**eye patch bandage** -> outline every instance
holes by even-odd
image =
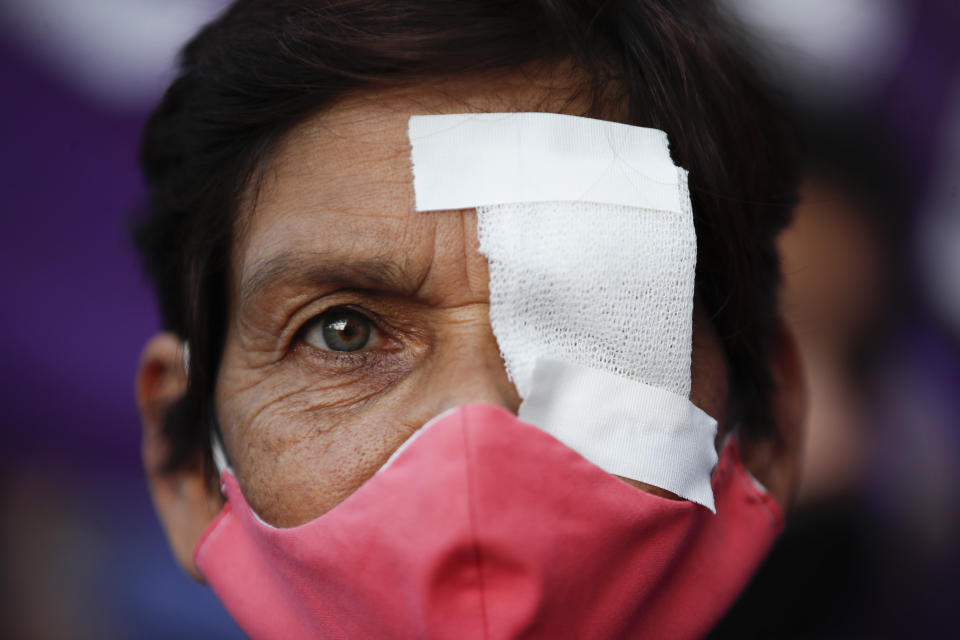
[[[477,208],[480,248],[490,268],[490,319],[507,371],[523,400],[518,417],[543,429],[608,472],[657,486],[714,510],[711,473],[717,461],[715,447],[716,421],[689,402],[696,239],[685,170],[672,165],[665,132],[573,116],[540,113],[413,115],[409,123],[417,211]]]

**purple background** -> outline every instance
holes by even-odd
[[[154,96],[140,104],[110,104],[83,93],[25,46],[0,40],[0,110],[0,222],[0,386],[3,403],[3,443],[0,454],[0,636],[65,638],[70,637],[236,637],[241,636],[208,589],[192,583],[175,567],[149,502],[139,459],[140,426],[133,398],[133,376],[142,345],[158,327],[156,306],[129,240],[130,215],[143,191],[135,161],[139,132]],[[960,374],[955,323],[918,306],[890,358],[891,379],[901,395],[884,400],[892,408],[878,436],[882,444],[869,490],[890,511],[919,501],[911,488],[956,481],[955,462],[943,475],[914,482],[926,459],[903,444],[936,432],[945,460],[957,460]],[[944,169],[937,165],[950,95],[960,90],[960,3],[953,0],[905,1],[907,41],[896,63],[859,107],[884,120],[904,150],[919,190]],[[899,523],[908,530],[930,516],[936,529],[940,512],[922,507],[920,512],[903,512]],[[956,585],[952,565],[946,562],[931,584]],[[940,590],[945,603],[956,595],[953,589]]]
[[[175,566],[151,507],[139,460],[140,425],[133,398],[133,376],[143,343],[159,327],[155,304],[127,234],[132,211],[143,191],[135,157],[146,110],[110,110],[72,91],[28,54],[3,41],[0,45],[0,86],[5,88],[0,121],[2,230],[0,237],[0,387],[3,391],[3,445],[0,449],[0,513],[3,519],[4,612],[0,637],[242,637],[209,590],[192,582]]]

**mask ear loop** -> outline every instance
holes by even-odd
[[[743,438],[739,421],[722,439],[720,447],[720,451],[724,450],[730,445],[731,441],[737,446],[738,452],[742,452],[743,448]],[[765,494],[772,495],[766,487],[746,466],[741,457],[740,465],[746,475],[757,489]],[[737,454],[742,456],[742,453]]]
[[[228,459],[221,435],[215,421],[213,421],[210,431],[210,441],[213,460],[220,474],[228,472],[235,477],[237,477]],[[248,505],[248,509],[260,524],[269,529],[277,529],[279,528],[266,521],[251,507]],[[221,493],[226,499],[226,484],[221,482]]]
[[[221,475],[225,472],[229,472],[232,476],[236,477],[234,470],[229,461],[219,428],[217,420],[211,415],[208,421],[210,425],[209,433],[212,458],[219,475]],[[182,353],[182,360],[185,374],[189,377],[190,354],[189,343],[184,342]],[[262,525],[272,529],[277,528],[264,520],[251,508],[250,511]],[[220,490],[222,495],[226,498],[225,489],[225,485],[221,484]]]
[[[184,341],[182,347],[181,354],[181,358],[184,374],[189,377],[190,367],[190,348],[188,342]]]
[[[234,475],[233,467],[230,464],[218,429],[215,426],[210,429],[210,441],[213,460],[219,475],[226,471]]]
[[[218,471],[218,475],[228,470],[233,475],[233,469],[229,462],[218,427],[215,420],[211,420],[210,437],[210,442],[213,461]],[[190,369],[190,349],[189,342],[184,341],[182,349],[182,364],[185,375],[189,377]]]

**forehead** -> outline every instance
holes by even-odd
[[[263,292],[255,283],[268,280],[279,269],[289,270],[298,263],[319,265],[354,264],[388,257],[420,265],[429,263],[422,239],[428,237],[432,219],[415,213],[406,124],[413,106],[408,100],[354,99],[307,119],[281,137],[262,171],[254,204],[242,215],[236,231],[231,260],[233,287],[241,305]]]
[[[254,265],[262,264],[281,254],[304,255],[320,251],[337,253],[332,259],[359,260],[390,256],[427,269],[429,247],[423,241],[446,233],[436,225],[440,215],[415,212],[410,150],[407,132],[409,116],[417,114],[511,111],[577,112],[577,103],[555,78],[545,76],[533,81],[529,75],[519,74],[493,82],[463,81],[441,83],[427,89],[409,88],[354,95],[308,118],[281,137],[263,168],[255,199],[251,198],[236,230],[232,259],[234,282],[242,282]]]
[[[359,242],[365,234],[380,235],[384,230],[397,224],[412,212],[413,198],[408,145],[406,139],[406,121],[410,115],[403,104],[393,101],[354,100],[309,118],[281,138],[263,170],[254,206],[248,211],[238,238],[236,255],[252,260],[261,252],[275,250],[281,245],[293,249],[310,246],[317,240],[349,230]]]

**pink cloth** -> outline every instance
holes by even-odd
[[[630,638],[681,638],[702,636],[730,606],[770,548],[783,523],[778,505],[744,473],[734,442],[726,447],[713,478],[717,515],[691,502],[667,500],[641,491],[603,471],[549,435],[498,407],[468,404],[434,423],[385,470],[371,478],[341,504],[308,524],[279,530],[260,523],[245,501],[231,473],[222,476],[227,503],[195,550],[195,563],[241,627],[254,638]]]

